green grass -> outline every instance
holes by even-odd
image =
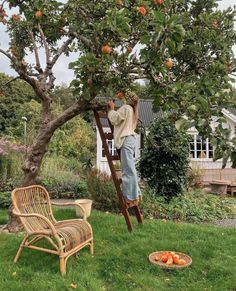
[[[0,209],[0,225],[3,225],[7,223],[8,219],[7,209]]]
[[[22,253],[18,264],[14,265],[12,261],[23,235],[5,234],[0,234],[0,250],[1,254],[0,265],[0,290],[73,290],[70,286],[71,282],[77,286],[76,290],[86,290],[90,291],[109,290],[115,291],[136,290],[159,291],[163,290],[200,291],[204,290],[221,291],[227,290],[232,291],[236,289],[236,228],[223,228],[207,225],[198,225],[183,223],[177,223],[158,220],[146,220],[143,226],[138,226],[134,220],[134,229],[133,233],[128,233],[123,216],[121,216],[94,211],[89,219],[94,231],[95,249],[94,257],[90,256],[87,248],[81,251],[79,257],[70,257],[67,266],[67,276],[60,277],[58,257],[44,253],[26,249]],[[159,250],[172,250],[179,251],[189,254],[194,261],[190,267],[179,270],[166,270],[149,263],[148,256],[151,252]],[[56,217],[61,219],[74,217],[74,211],[70,209],[58,209],[54,212]],[[4,216],[1,211],[0,217]]]

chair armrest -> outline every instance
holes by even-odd
[[[51,202],[52,205],[57,206],[77,206],[82,210],[83,214],[83,220],[86,220],[87,219],[85,210],[83,206],[77,202],[63,202],[65,203],[61,202],[62,203],[55,202]]]
[[[13,210],[13,214],[19,217],[25,218],[30,217],[36,217],[42,219],[48,226],[52,231],[53,235],[56,235],[57,233],[57,232],[54,226],[49,219],[42,215],[37,213],[28,213],[28,214],[17,212],[14,208]]]

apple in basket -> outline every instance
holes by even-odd
[[[157,254],[154,258],[155,261],[159,261],[166,264],[167,265],[185,265],[188,263],[185,260],[180,258],[179,255],[174,252],[170,252],[168,251],[161,254]]]

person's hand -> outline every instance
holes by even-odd
[[[110,110],[114,110],[115,106],[115,103],[113,101],[109,101],[107,105],[108,105],[108,109]]]

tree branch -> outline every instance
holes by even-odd
[[[49,77],[49,82],[48,83],[49,89],[53,88],[54,86],[54,82],[56,78],[55,78],[51,69],[50,69],[48,73]]]
[[[10,59],[13,63],[15,63],[14,60],[14,58],[8,53],[2,49],[0,47],[0,53],[4,54],[4,55]]]
[[[29,33],[33,44],[33,48],[35,56],[36,63],[36,67],[35,67],[38,72],[41,73],[43,72],[41,66],[39,58],[38,51],[34,36],[32,31],[31,29]]]
[[[0,8],[2,9],[4,5],[4,3],[7,1],[5,0],[1,3]]]
[[[21,69],[16,69],[17,73],[19,74],[21,79],[25,80],[27,83],[31,85],[31,86],[34,90],[37,96],[42,100],[44,100],[44,97],[42,93],[39,89],[39,82],[34,78],[30,77],[30,75]]]
[[[5,87],[6,86],[10,83],[18,79],[20,79],[20,76],[18,76],[8,81],[1,86],[1,87]]]
[[[54,131],[66,122],[70,120],[82,112],[92,110],[101,109],[101,106],[106,106],[103,101],[103,104],[96,99],[95,100],[96,95],[95,94],[91,94],[91,98],[89,100],[84,98],[82,97],[84,96],[80,96],[78,101],[73,104],[68,108],[64,111],[57,117],[48,124],[48,127],[51,127]]]
[[[46,70],[46,72],[49,72],[55,64],[56,62],[63,52],[65,52],[65,51],[72,42],[74,40],[75,36],[76,35],[71,35],[63,44],[58,50],[57,52],[52,59],[52,61],[48,63]]]
[[[88,49],[91,49],[93,45],[92,41],[85,37],[86,36],[80,35],[79,35],[75,32],[74,32],[70,35],[74,35],[73,36],[78,38]]]
[[[81,41],[86,47],[91,49],[92,45],[92,41],[85,37],[81,35],[78,36],[78,37]]]
[[[70,120],[74,117],[76,116],[83,111],[88,110],[90,109],[90,105],[88,101],[82,98],[80,98],[80,100],[76,102],[64,111],[57,117],[48,124],[48,128],[49,127],[54,131],[66,122]]]
[[[46,58],[47,65],[50,64],[50,53],[48,45],[46,39],[45,35],[40,25],[41,24],[38,24],[38,28],[43,42],[45,50]]]

